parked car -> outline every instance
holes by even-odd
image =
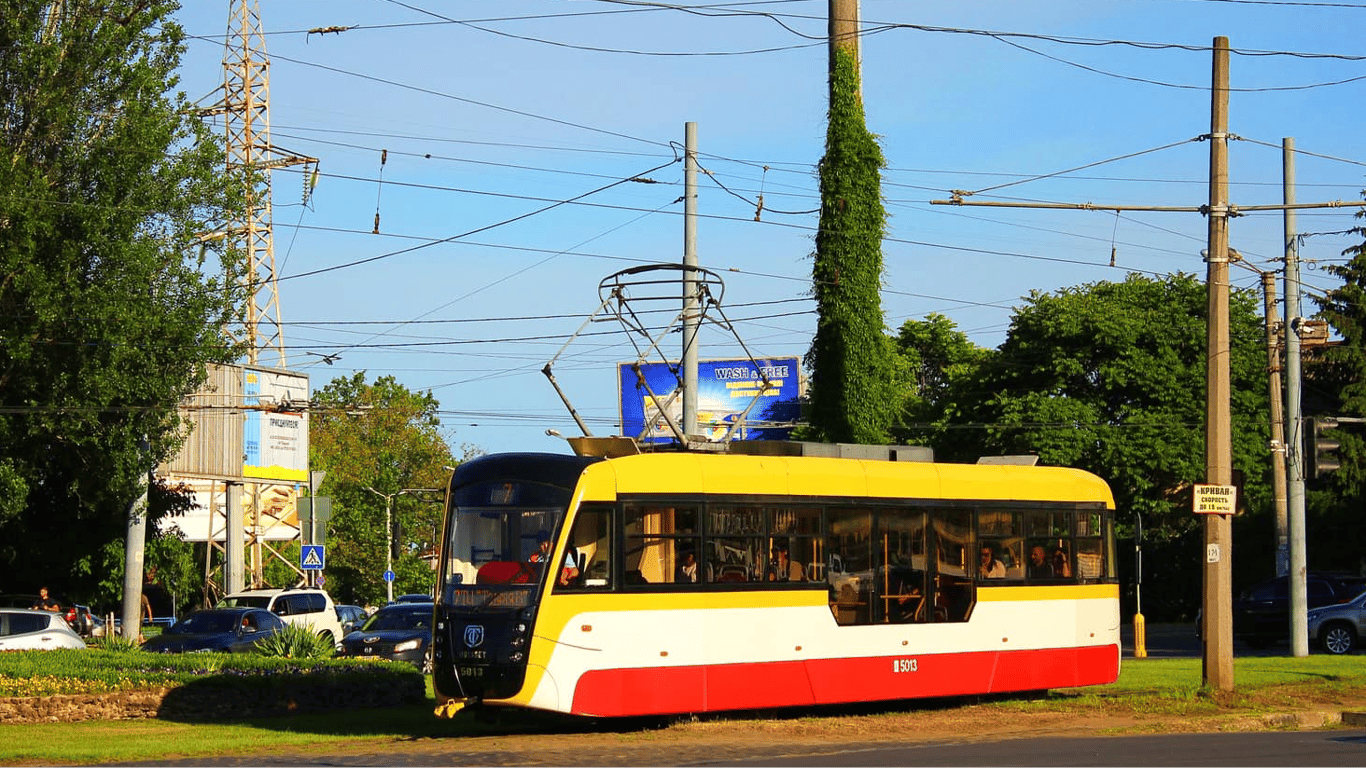
[[[426,675],[432,671],[431,639],[434,607],[432,603],[398,602],[378,609],[361,627],[344,638],[340,656],[361,658],[380,658],[411,663]]]
[[[82,636],[90,636],[94,625],[89,607],[69,603],[62,600],[57,600],[62,609],[60,614],[65,620],[69,628],[75,631]],[[0,608],[12,608],[31,609],[40,599],[38,594],[8,594],[0,596]]]
[[[1287,577],[1278,577],[1257,584],[1241,593],[1233,606],[1233,636],[1254,648],[1265,647],[1275,642],[1286,641],[1289,636],[1289,605],[1288,582]],[[1363,578],[1347,574],[1311,573],[1306,576],[1307,609],[1313,609],[1347,602],[1363,591]]]
[[[364,623],[368,616],[364,608],[354,605],[337,605],[336,610],[343,632],[343,637],[359,627]]]
[[[66,622],[61,614],[48,611],[34,610],[24,608],[0,608],[0,651],[23,650],[46,650],[63,648],[76,649],[86,649],[86,643]]]
[[[419,593],[398,595],[389,605],[400,603],[433,603],[432,595]]]
[[[1321,649],[1330,654],[1348,654],[1358,647],[1363,629],[1366,625],[1366,592],[1362,592],[1347,602],[1310,609],[1307,613],[1308,637],[1310,642],[1317,643]]]
[[[169,653],[206,651],[231,652],[241,653],[250,651],[258,643],[282,631],[285,625],[282,619],[264,608],[209,608],[193,612],[181,619],[158,635],[147,640],[142,646],[144,651]]]
[[[321,589],[255,589],[227,595],[216,604],[217,608],[240,607],[251,607],[269,610],[288,623],[306,627],[337,646],[345,635],[334,604],[330,596]]]

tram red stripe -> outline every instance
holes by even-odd
[[[955,654],[893,656],[677,667],[594,670],[581,675],[574,694],[573,713],[594,716],[624,716],[745,709],[1017,691],[1109,683],[1118,676],[1119,648],[1112,646]]]

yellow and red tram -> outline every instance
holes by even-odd
[[[1054,467],[956,464],[821,457],[662,452],[612,457],[504,453],[463,462],[451,479],[436,598],[434,682],[443,716],[470,704],[530,708],[595,717],[684,713],[1035,690],[1114,682],[1120,665],[1119,609],[1111,493],[1103,480],[1085,471]]]

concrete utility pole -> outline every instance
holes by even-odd
[[[1284,319],[1287,368],[1288,476],[1288,506],[1287,510],[1289,619],[1292,656],[1303,657],[1308,656],[1305,524],[1303,417],[1301,405],[1301,331],[1303,327],[1300,304],[1301,289],[1299,279],[1298,247],[1296,225],[1294,147],[1294,138],[1283,138],[1283,201],[1286,206],[1283,213],[1285,245],[1285,314]]]
[[[1267,336],[1270,412],[1270,447],[1272,458],[1273,492],[1276,517],[1276,563],[1278,575],[1284,575],[1288,566],[1287,492],[1286,449],[1287,444],[1282,391],[1281,334],[1288,332],[1285,325],[1277,320],[1277,302],[1274,272],[1259,271],[1263,290],[1265,327]]]
[[[1232,484],[1230,352],[1229,330],[1228,193],[1229,44],[1227,37],[1214,37],[1211,110],[1207,280],[1208,300],[1207,366],[1206,483],[1217,486]],[[1203,683],[1208,687],[1226,691],[1234,688],[1232,653],[1231,593],[1232,536],[1230,514],[1208,514],[1204,516],[1205,556],[1202,597]]]
[[[124,598],[121,607],[122,638],[135,641],[140,637],[142,610],[141,606],[144,563],[144,550],[148,505],[148,478],[146,473],[141,473],[138,496],[128,508],[125,547]],[[144,438],[139,444],[145,452],[151,449]]]
[[[683,369],[682,430],[685,439],[699,434],[697,409],[698,367],[697,335],[698,331],[700,298],[698,294],[696,239],[697,195],[697,142],[696,123],[688,121],[685,125],[685,166],[683,284],[682,346],[681,365]]]

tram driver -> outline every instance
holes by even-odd
[[[528,558],[529,562],[534,563],[545,564],[549,557],[552,544],[549,532],[542,530],[536,533],[537,548]],[[579,574],[579,570],[572,551],[567,552],[563,566],[560,570],[558,578],[560,584],[566,585]]]

